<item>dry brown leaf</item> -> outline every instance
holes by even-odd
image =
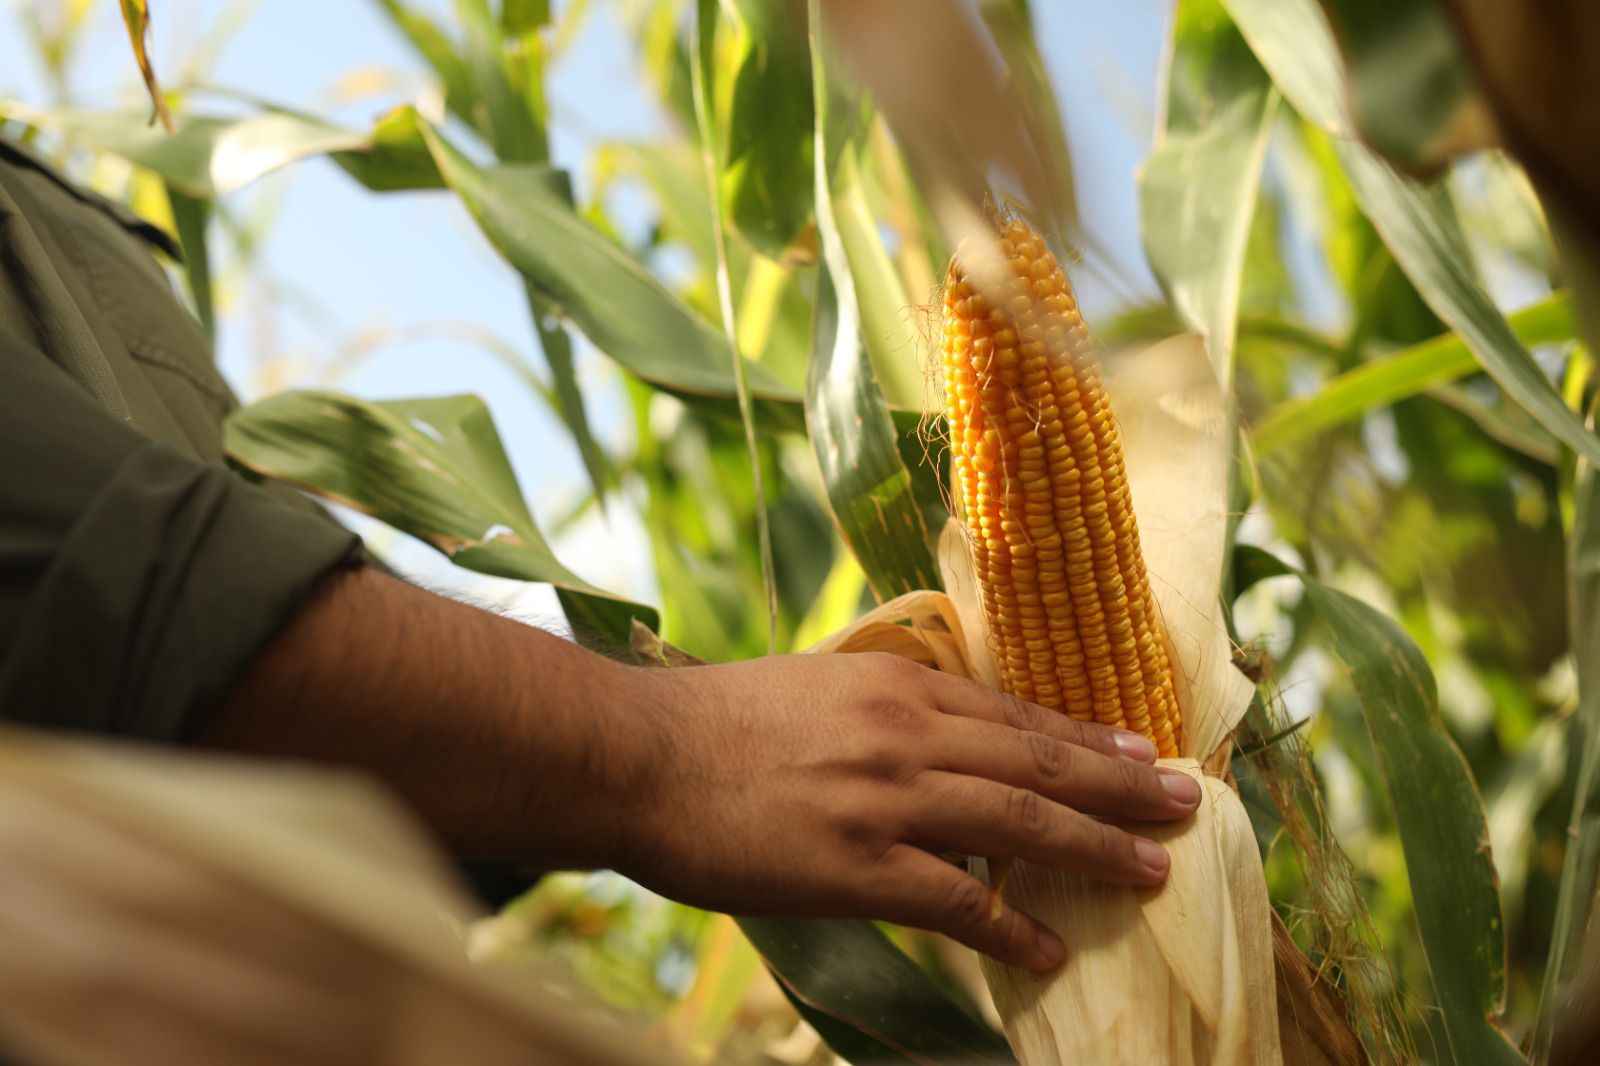
[[[159,121],[167,134],[174,133],[174,123],[148,51],[150,27],[150,16],[147,0],[119,0],[119,6],[138,66],[153,107],[151,122]]]

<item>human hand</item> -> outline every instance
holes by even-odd
[[[1154,747],[1138,734],[1087,724],[890,655],[854,654],[774,657],[718,666],[636,671],[640,698],[653,708],[644,725],[644,781],[632,781],[618,869],[651,888],[691,904],[741,915],[872,918],[937,930],[1008,963],[1043,971],[1059,963],[1066,950],[1052,931],[1006,904],[993,911],[990,888],[940,855],[947,853],[1017,859],[1137,887],[1163,881],[1170,862],[1161,846],[1098,819],[1153,821],[1187,817],[1201,799],[1196,782],[1181,773],[1156,769]]]

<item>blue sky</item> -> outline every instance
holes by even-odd
[[[584,475],[565,432],[513,373],[460,335],[464,326],[493,334],[542,367],[517,278],[487,245],[452,197],[442,194],[371,195],[326,162],[310,161],[234,195],[230,204],[245,217],[271,212],[263,258],[265,285],[229,286],[223,295],[218,361],[245,398],[294,385],[334,387],[374,399],[474,391],[489,403],[535,514],[556,514],[582,490]],[[364,127],[376,115],[427,90],[428,74],[374,4],[357,0],[275,0],[251,4],[198,0],[153,0],[155,62],[173,81],[217,27],[235,16],[243,21],[211,63],[208,81]],[[1168,4],[1162,0],[1128,0],[1112,5],[1076,0],[1034,0],[1041,43],[1067,121],[1086,220],[1133,292],[1155,294],[1137,237],[1134,174],[1148,146]],[[618,0],[595,0],[585,28],[550,75],[554,161],[572,170],[581,196],[588,190],[588,152],[599,142],[650,137],[665,122],[638,74],[635,55],[612,15]],[[650,600],[653,590],[642,531],[625,508],[613,507],[609,518],[586,521],[556,545],[571,567],[598,584]],[[114,4],[100,0],[68,79],[74,104],[98,109],[138,101],[137,79]],[[425,581],[472,592],[536,617],[556,614],[549,591],[464,575],[432,552],[366,522],[359,525],[375,545]],[[24,0],[0,16],[0,96],[47,104],[47,87],[19,32]],[[604,439],[625,435],[616,375],[604,358],[585,348],[579,366],[595,427]],[[1116,295],[1083,269],[1076,278],[1090,319],[1116,302]],[[360,72],[376,92],[341,100],[352,70]],[[642,223],[641,204],[618,204],[623,226]],[[418,4],[449,20],[449,1]],[[371,347],[374,337],[411,338]]]

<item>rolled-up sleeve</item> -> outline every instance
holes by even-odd
[[[332,568],[360,562],[360,539],[329,521],[295,510],[225,470],[151,440],[102,409],[42,352],[0,332],[0,664],[0,716],[19,723],[167,741],[181,739],[221,701],[252,658],[291,617],[320,577]]]

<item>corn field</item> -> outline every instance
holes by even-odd
[[[295,366],[260,351],[228,429],[229,459],[243,476],[284,480],[334,502],[400,570],[431,550],[472,574],[550,587],[574,636],[602,650],[723,661],[809,649],[899,596],[950,587],[939,533],[964,516],[980,573],[1032,585],[984,603],[1009,690],[1093,718],[1107,705],[1092,671],[1114,657],[1093,644],[1077,674],[1037,658],[1069,596],[1066,553],[1011,567],[982,552],[1007,540],[975,471],[1012,468],[969,422],[994,347],[956,358],[952,332],[987,314],[982,285],[948,269],[962,237],[1000,218],[1056,306],[1080,313],[1109,379],[1173,336],[1193,334],[1225,459],[1211,504],[1222,550],[1214,611],[1253,690],[1215,772],[1236,785],[1281,928],[1358,1045],[1308,1062],[1587,1062],[1600,992],[1587,969],[1600,864],[1600,509],[1593,344],[1600,326],[1600,180],[1588,59],[1600,22],[1571,5],[1399,0],[1380,10],[1348,0],[1148,0],[1165,27],[1156,83],[1104,56],[1103,99],[1062,101],[1061,69],[1088,58],[1043,26],[1123,17],[1053,0],[461,0],[449,5],[372,0],[369,11],[410,54],[411,81],[379,78],[360,99],[364,125],[213,82],[206,53],[259,15],[249,3],[205,9],[185,54],[157,32],[145,58],[168,116],[157,116],[126,40],[119,77],[82,79],[74,50],[118,5],[18,4],[7,30],[36,61],[47,91],[25,95],[0,74],[2,129],[174,234],[185,256],[166,265],[230,367],[240,310],[277,292],[261,257],[277,201],[307,167],[333,164],[353,195],[456,204],[454,240],[512,280],[526,338],[439,326],[509,369],[578,479],[566,493],[523,494],[545,458],[513,454],[501,395],[370,396],[347,383],[387,340],[331,337]],[[607,874],[552,874],[467,938],[478,956],[556,959],[574,983],[634,1015],[691,1062],[1013,1061],[976,959],[935,935],[870,923],[731,919],[678,905]],[[622,44],[661,121],[658,135],[555,151],[584,101],[552,106],[551,74],[597,25]],[[1157,595],[1114,545],[1095,564],[1135,611],[1109,683],[1140,675],[1126,717],[1175,755],[1182,726],[1162,680]],[[1143,156],[1132,172],[1097,170],[1100,129],[1065,112],[1126,128]],[[1136,204],[1136,248],[1111,249],[1098,195],[1111,182]],[[1077,440],[1069,412],[1005,429],[1014,454]],[[642,553],[618,588],[562,559]],[[136,41],[170,14],[160,2],[128,5]],[[1167,414],[1198,418],[1172,390]]]

